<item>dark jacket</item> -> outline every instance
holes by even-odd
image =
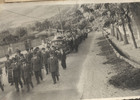
[[[5,65],[5,70],[7,74],[8,68],[9,68],[11,64],[11,60],[6,60]]]
[[[22,68],[24,72],[24,78],[27,79],[25,78],[30,78],[31,76],[31,72],[32,74],[31,69],[31,68],[29,64],[27,62],[24,66],[22,63]]]
[[[29,52],[29,53],[26,54],[25,57],[28,63],[31,63],[31,60],[33,56],[33,54]]]
[[[41,61],[40,57],[36,56],[35,55],[32,59],[32,67],[34,71],[40,71],[41,67],[42,67],[41,62]]]
[[[8,70],[8,82],[11,83],[13,82],[13,71],[14,63],[11,63],[7,70]]]
[[[39,51],[38,50],[37,55],[40,59],[40,63],[42,69],[43,67],[43,62],[42,53],[43,52]]]
[[[44,52],[46,53],[42,53],[42,60],[43,64],[47,64],[48,62],[49,56],[49,52]]]
[[[18,78],[20,78],[20,68],[17,63],[12,63],[12,65],[11,65],[13,69],[13,77]]]
[[[50,68],[50,72],[57,72],[58,70],[58,59],[55,57],[50,57],[48,60],[48,65]]]
[[[63,53],[61,53],[61,61],[65,61],[66,59],[66,54],[63,50]]]

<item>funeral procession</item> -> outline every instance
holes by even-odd
[[[127,97],[134,98],[140,98],[140,50],[139,52],[140,44],[140,22],[139,18],[140,14],[140,2],[122,3],[74,3],[61,2],[54,4],[45,1],[41,2],[20,2],[12,3],[7,1],[9,3],[1,3],[0,6],[0,68],[0,100],[80,100],[99,99],[104,98],[112,100],[128,100]]]

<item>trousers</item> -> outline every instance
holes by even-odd
[[[52,78],[55,85],[56,82],[56,78],[59,82],[59,75],[58,77],[57,72],[51,72]]]

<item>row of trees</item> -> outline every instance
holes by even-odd
[[[85,18],[83,14],[79,9],[79,6],[78,8],[76,4],[75,9],[74,7],[70,13],[68,11],[67,13],[65,12],[59,13],[53,17],[52,18],[41,21],[37,21],[30,25],[23,27],[19,26],[19,27],[8,30],[5,30],[0,33],[1,40],[0,38],[1,43],[0,45],[4,45],[17,42],[19,41],[23,41],[28,38],[36,39],[35,38],[35,34],[38,33],[42,32],[43,31],[47,31],[49,28],[61,30],[63,28],[64,31],[71,31],[71,32],[78,29],[81,30],[82,30],[88,26],[88,22]],[[94,19],[90,19],[91,22]],[[31,33],[33,33],[32,35],[31,37]],[[48,36],[50,35],[45,34]],[[64,13],[66,14],[63,14]]]
[[[116,37],[118,41],[124,41],[124,44],[128,44],[129,43],[127,35],[128,30],[130,34],[129,35],[132,41],[134,48],[137,48],[136,37],[135,39],[136,31],[138,36],[139,36],[140,30],[137,26],[139,26],[140,25],[138,20],[138,16],[140,15],[138,10],[140,6],[140,4],[138,3],[106,3],[104,4],[98,4],[92,5],[88,4],[80,6],[85,10],[83,11],[89,13],[89,16],[93,15],[92,16],[93,18],[91,19],[95,19],[92,21],[98,20],[98,22],[102,24],[101,28],[110,28],[112,36]],[[100,19],[102,20],[99,20]]]

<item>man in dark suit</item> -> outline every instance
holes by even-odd
[[[33,56],[33,54],[31,50],[30,52],[28,48],[26,51],[28,52],[25,54],[25,58],[27,62],[31,68],[32,72],[33,70],[33,69],[31,65],[31,60]]]
[[[31,67],[27,61],[25,60],[27,59],[23,59],[22,62],[22,68],[24,72],[24,77],[26,82],[27,88],[28,93],[30,90],[30,84],[33,89],[32,76],[32,71]]]
[[[36,79],[38,85],[40,83],[39,78],[40,77],[41,78],[43,76],[40,76],[41,64],[40,58],[41,57],[37,56],[37,52],[35,50],[34,53],[32,60],[32,66]]]
[[[43,69],[43,61],[42,63],[43,59],[42,61],[42,55],[41,51],[39,47],[36,47],[36,49],[37,55],[40,60],[40,66],[41,68],[39,72],[39,76],[41,79],[42,80],[43,80],[42,71],[41,69]]]
[[[59,72],[58,61],[57,56],[56,58],[54,52],[51,52],[50,57],[48,60],[48,65],[50,68],[50,70],[54,84],[56,84],[56,78],[59,82],[59,74],[58,70]]]
[[[49,52],[44,50],[46,49],[44,48],[42,48],[42,59],[43,65],[44,65],[46,70],[46,74],[48,74],[49,70],[48,67],[49,69],[48,64]]]
[[[66,54],[64,50],[63,49],[59,50],[61,51],[61,64],[64,70],[65,68],[66,70]]]
[[[18,66],[16,58],[13,58],[13,63],[11,65],[13,69],[13,77],[15,85],[17,92],[19,92],[19,83],[22,89],[23,87],[20,77],[20,67]]]

